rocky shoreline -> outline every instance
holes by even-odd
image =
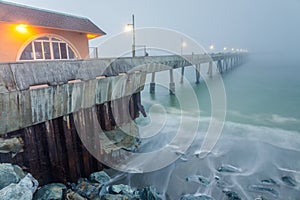
[[[161,200],[162,198],[156,191],[156,189],[151,186],[140,189],[133,188],[127,185],[120,184],[118,185],[111,185],[110,183],[111,179],[107,173],[103,171],[91,173],[88,178],[81,178],[75,183],[67,183],[66,185],[61,183],[52,183],[39,187],[38,181],[29,173],[24,172],[18,165],[13,165],[9,163],[2,163],[0,166],[0,194],[1,200],[125,200],[129,199],[138,200],[138,199],[145,200]]]
[[[144,188],[134,188],[128,185],[120,184],[113,184],[117,181],[113,178],[112,178],[104,171],[100,171],[92,173],[86,178],[81,178],[75,183],[66,182],[66,184],[60,183],[51,183],[46,185],[40,186],[38,181],[29,173],[25,172],[20,166],[9,163],[0,163],[0,199],[3,200],[160,200],[164,199],[171,200],[167,194],[166,196],[159,194],[153,186],[147,186]],[[265,179],[260,181],[266,185],[253,185],[252,188],[257,191],[265,191],[274,195],[277,199],[278,193],[268,185],[278,185],[273,179]],[[242,198],[235,192],[223,187],[226,183],[219,179],[221,178],[217,176],[213,179],[216,181],[218,187],[222,188],[227,200],[241,200]],[[213,197],[202,194],[195,195],[189,194],[184,194],[180,198],[180,200],[213,200]],[[210,184],[210,180],[200,175],[194,175],[186,178],[186,182],[195,182],[206,186]],[[217,170],[220,172],[234,173],[239,171],[241,169],[231,166],[222,166]],[[293,187],[297,186],[298,184],[294,178],[289,176],[283,176],[282,181],[287,185]],[[263,197],[259,197],[255,200],[263,200]]]

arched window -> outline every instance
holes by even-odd
[[[66,42],[62,40],[55,37],[47,36],[45,37],[41,37],[36,39],[32,41],[26,46],[21,55],[19,60],[48,60],[77,59],[77,56],[75,52],[70,45]]]

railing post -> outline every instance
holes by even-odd
[[[171,69],[169,70],[170,76],[170,82],[169,87],[170,95],[174,95],[175,93],[175,85],[173,73],[173,69]]]

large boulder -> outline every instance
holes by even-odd
[[[100,200],[99,191],[100,193],[100,185],[97,183],[93,183],[91,182],[86,179],[80,179],[78,182],[78,183],[74,189],[74,193],[75,192],[84,197],[91,200]]]
[[[0,190],[0,194],[1,200],[32,200],[33,196],[33,194],[36,190],[38,186],[38,181],[32,177],[32,175],[28,173],[18,184],[13,183],[6,187]]]
[[[109,176],[106,172],[102,171],[98,172],[95,172],[91,174],[90,173],[89,179],[90,181],[100,183],[98,184],[103,184],[109,181],[110,181],[110,177]]]
[[[65,190],[66,192],[66,187],[64,184],[58,183],[50,183],[52,184],[45,185],[38,190],[34,195],[34,200],[59,200],[63,199],[63,194]]]
[[[129,196],[133,195],[134,191],[130,186],[122,184],[118,184],[120,185],[114,185],[110,186],[108,190],[110,194],[120,194],[129,195]]]
[[[129,186],[129,185],[120,184],[118,185],[112,185],[108,187],[107,188],[105,192],[104,193],[102,189],[100,193],[101,195],[101,200],[109,200],[107,199],[118,200],[129,199],[134,200],[143,199],[139,196],[139,192]]]
[[[1,189],[11,184],[11,183],[15,183],[15,184],[19,182],[23,177],[24,179],[25,174],[24,172],[19,166],[10,164],[11,163],[4,163],[0,164],[0,189]]]

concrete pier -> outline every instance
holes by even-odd
[[[196,83],[200,83],[200,64],[208,63],[208,76],[213,77],[212,63],[216,61],[218,66],[222,60],[222,68],[228,69],[241,63],[247,55],[243,53],[223,53],[219,54],[184,55],[180,56],[157,56],[96,59],[91,60],[63,61],[0,63],[0,143],[9,143],[13,146],[0,146],[0,162],[8,162],[16,164],[28,169],[41,183],[75,181],[80,177],[84,177],[92,172],[103,168],[103,164],[99,163],[89,152],[83,141],[99,141],[91,144],[92,148],[108,160],[121,158],[124,152],[119,149],[135,144],[132,136],[122,136],[121,141],[128,141],[114,148],[106,148],[106,139],[96,140],[98,132],[93,129],[99,123],[101,129],[114,137],[124,135],[117,132],[121,127],[127,126],[141,113],[146,116],[141,100],[140,92],[144,89],[147,74],[152,74],[150,86],[150,92],[155,93],[155,75],[160,72],[169,70],[170,79],[169,86],[170,95],[175,95],[174,70],[178,68],[182,69],[182,80],[184,73],[184,68],[194,65],[196,69]]]

